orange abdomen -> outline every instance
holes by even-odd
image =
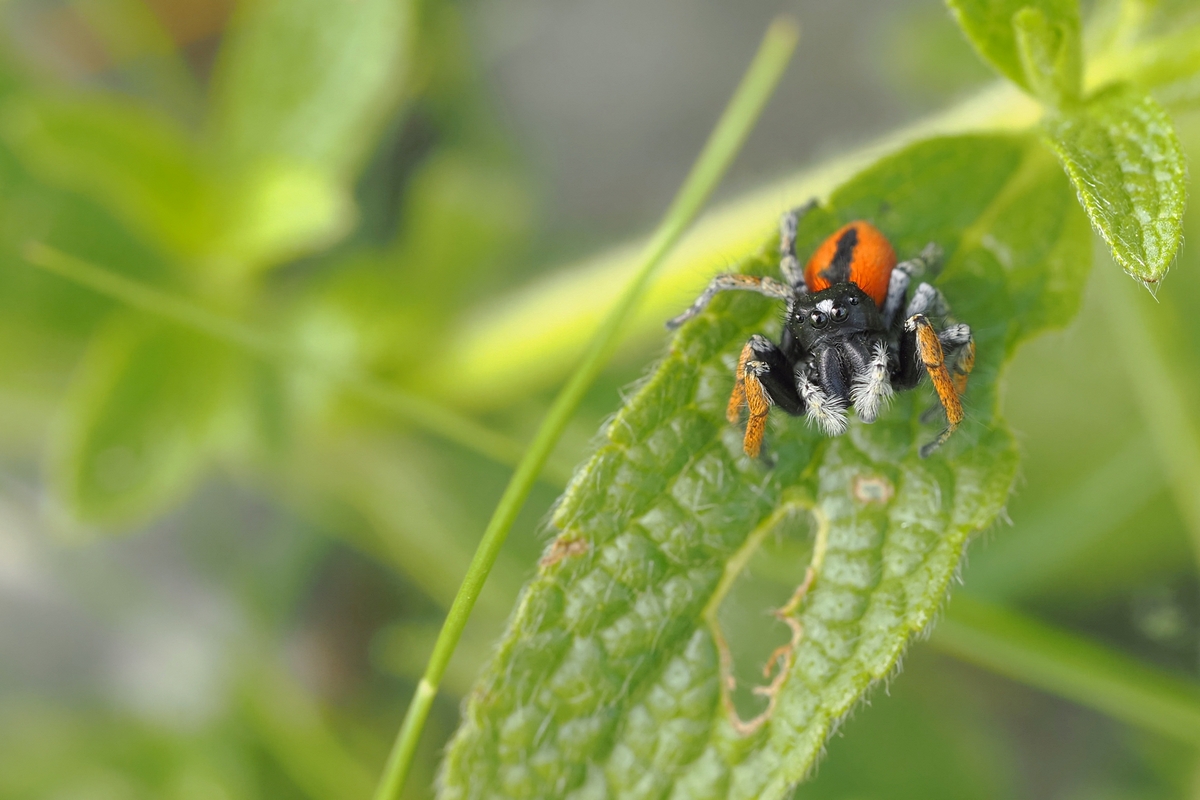
[[[854,221],[842,227],[823,242],[812,255],[805,270],[805,282],[810,292],[820,291],[835,283],[849,281],[855,284],[874,300],[877,306],[882,307],[885,300],[892,270],[896,264],[895,252],[887,238],[874,226],[864,221]]]

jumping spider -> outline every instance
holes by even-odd
[[[948,423],[936,438],[919,449],[925,458],[949,438],[964,418],[961,397],[974,364],[975,348],[969,325],[949,322],[949,306],[939,290],[922,281],[907,300],[910,280],[939,264],[942,250],[931,242],[917,257],[897,264],[895,252],[886,237],[867,221],[854,221],[837,230],[818,247],[802,273],[794,250],[799,219],[815,205],[815,201],[782,216],[780,227],[781,272],[784,280],[737,274],[717,275],[689,309],[667,323],[673,329],[702,311],[717,293],[729,290],[752,291],[787,302],[787,312],[779,345],[756,333],[745,345],[738,361],[735,384],[727,409],[727,418],[736,425],[743,405],[749,408],[743,446],[749,457],[759,456],[770,406],[806,419],[831,437],[847,431],[847,412],[851,406],[863,422],[873,422],[895,392],[915,388],[925,372],[929,375]]]

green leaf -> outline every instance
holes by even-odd
[[[14,101],[0,115],[0,134],[30,170],[48,182],[91,198],[131,228],[140,238],[174,258],[226,276],[275,264],[331,242],[345,233],[354,222],[354,209],[346,187],[332,180],[326,170],[305,163],[264,160],[232,170],[209,157],[168,119],[136,105],[111,99],[90,98],[70,101]]]
[[[854,422],[844,438],[824,439],[796,419],[773,415],[769,435],[773,464],[748,459],[741,453],[741,431],[723,420],[735,357],[751,332],[779,333],[779,309],[757,296],[724,296],[678,334],[667,357],[610,424],[596,453],[575,477],[552,518],[560,532],[521,598],[510,628],[467,703],[462,727],[449,748],[442,774],[442,797],[781,797],[809,772],[829,733],[871,685],[890,673],[909,638],[931,622],[972,533],[991,524],[1008,497],[1018,467],[1015,443],[996,412],[996,384],[1002,365],[1023,338],[1073,315],[1090,261],[1090,233],[1067,182],[1044,151],[1028,140],[980,136],[929,140],[886,159],[847,183],[801,225],[800,247],[807,252],[841,222],[866,217],[882,227],[902,254],[915,253],[932,239],[946,248],[948,262],[938,281],[960,319],[971,322],[978,341],[978,364],[967,399],[968,421],[933,459],[919,459],[916,447],[933,433],[918,420],[933,400],[927,388],[904,394],[874,426]],[[760,722],[737,721],[726,709],[719,609],[742,568],[783,519],[798,511],[811,513],[817,532],[812,561],[816,581],[786,615],[798,638],[782,659],[784,673]],[[739,265],[744,272],[776,273],[774,242]],[[805,563],[793,564],[794,584],[805,579]]]
[[[1065,26],[1052,24],[1040,9],[1025,6],[1013,18],[1018,54],[1029,85],[1035,95],[1051,106],[1058,107],[1079,98],[1082,80],[1082,67],[1077,28],[1069,31]]]
[[[410,0],[259,0],[244,3],[218,64],[211,141],[217,153],[237,176],[227,228],[216,248],[226,271],[269,267],[336,241],[351,229],[356,217],[348,185],[401,98],[409,54]]]
[[[210,240],[221,228],[219,189],[213,179],[211,165],[201,158],[183,130],[164,117],[128,102],[95,97],[70,101],[38,99],[16,100],[5,106],[0,116],[0,135],[30,170],[47,182],[86,195],[111,212],[145,240],[176,256],[194,257],[208,250]]]
[[[106,525],[127,525],[145,520],[175,502],[197,478],[216,444],[221,442],[221,414],[235,374],[235,361],[226,347],[205,336],[174,326],[125,315],[116,317],[94,337],[61,410],[60,432],[53,444],[51,466],[58,493],[74,516],[81,521]]]
[[[342,179],[352,175],[398,102],[404,83],[409,47],[411,9],[408,0],[259,0],[243,3],[231,36],[218,61],[213,138],[221,152],[239,162],[264,159],[316,167]]]
[[[249,165],[230,187],[230,198],[221,235],[211,243],[211,264],[229,273],[270,267],[333,243],[352,229],[356,216],[354,206],[347,187],[329,177],[327,172],[313,165],[268,160]]]
[[[1052,147],[1063,164],[1095,229],[1107,242],[1117,263],[1130,275],[1148,284],[1158,283],[1172,262],[1181,241],[1183,212],[1186,198],[1186,166],[1184,156],[1170,119],[1152,98],[1131,86],[1117,84],[1089,99],[1082,107],[1048,114],[1043,125]]]
[[[1042,96],[1040,90],[1052,84],[1059,94],[1077,96],[1081,77],[1082,51],[1078,0],[946,0],[948,6],[961,27],[980,55],[1000,73],[1032,93]]]

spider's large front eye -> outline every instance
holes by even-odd
[[[836,322],[843,322],[848,316],[848,311],[844,306],[838,305],[833,307],[831,313],[832,319]]]
[[[827,316],[823,313],[819,311],[814,311],[810,313],[809,318],[812,325],[817,328],[820,328],[825,326],[828,320]]]

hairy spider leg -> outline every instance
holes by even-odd
[[[743,366],[742,375],[748,415],[743,442],[743,449],[746,454],[753,458],[760,454],[771,402],[761,382],[761,376],[769,369],[763,361],[747,360]]]
[[[899,263],[892,271],[884,304],[881,313],[886,327],[891,328],[897,321],[897,315],[904,301],[912,278],[921,276],[927,273],[933,275],[938,272],[943,255],[942,249],[935,243],[929,243],[917,256]]]
[[[884,341],[876,341],[873,347],[870,360],[852,378],[850,397],[853,405],[860,418],[865,422],[870,423],[876,420],[880,411],[887,407],[893,395],[893,388],[889,379],[889,355],[887,345]]]
[[[742,449],[748,456],[757,457],[761,451],[769,409],[776,405],[791,415],[802,415],[805,409],[804,403],[796,391],[789,363],[780,349],[764,337],[756,334],[749,339],[743,348],[739,358],[734,388],[727,408],[727,417],[731,423],[737,423],[743,404],[749,411]]]
[[[784,213],[780,219],[780,270],[786,282],[799,292],[803,293],[807,291],[804,280],[804,271],[798,259],[795,249],[797,233],[800,221],[817,205],[816,199],[812,199],[803,205]]]
[[[918,285],[909,302],[904,314],[905,321],[909,321],[913,316],[920,315],[928,317],[941,318],[946,316],[949,312],[949,306],[941,292],[927,282],[923,282]]]
[[[787,301],[793,297],[794,292],[792,288],[772,278],[737,274],[724,274],[714,277],[706,288],[689,308],[681,314],[665,323],[669,329],[676,329],[688,320],[697,315],[706,307],[715,295],[723,291],[737,290],[755,292],[774,299]]]
[[[947,425],[933,441],[921,447],[919,453],[922,458],[927,457],[945,442],[963,420],[965,415],[955,380],[948,369],[940,337],[926,317],[917,313],[906,321],[905,330],[914,334],[918,358],[930,378],[940,402],[946,414]]]
[[[839,396],[826,393],[816,382],[812,381],[803,369],[798,369],[796,373],[797,390],[806,407],[805,419],[808,423],[822,430],[826,435],[835,436],[843,434],[849,428],[845,405]]]
[[[960,352],[961,354],[956,358],[952,371],[952,375],[956,389],[960,395],[965,393],[970,375],[973,370],[975,362],[975,344],[973,338]]]
[[[728,402],[726,412],[726,418],[732,424],[737,424],[740,419],[741,408],[747,404],[747,394],[745,388],[745,369],[747,362],[754,358],[754,353],[751,341],[747,341],[740,354],[735,373],[735,383]]]
[[[973,369],[975,358],[975,345],[970,327],[965,324],[959,323],[948,326],[938,334],[943,350],[949,354],[946,359],[949,368],[957,391],[961,395],[965,393],[969,376]]]
[[[954,382],[956,390],[961,397],[966,391],[969,376],[973,369],[976,351],[972,333],[969,326],[960,323],[950,325],[938,333],[945,355],[945,360]],[[919,418],[923,424],[930,423],[944,415],[944,407],[939,403],[927,409]]]

